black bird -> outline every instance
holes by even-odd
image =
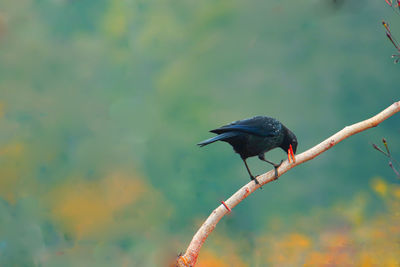
[[[292,132],[280,122],[274,118],[263,116],[258,116],[251,118],[232,122],[232,123],[210,131],[218,135],[197,144],[201,147],[217,141],[223,141],[229,143],[233,148],[241,157],[252,180],[254,180],[258,184],[257,180],[251,173],[246,161],[248,157],[258,156],[260,160],[270,163],[274,166],[276,178],[278,177],[277,168],[282,164],[283,160],[278,164],[272,162],[265,159],[265,153],[275,148],[280,147],[287,153],[289,153],[289,149],[291,144],[294,153],[296,153],[297,145],[297,139],[294,133]]]

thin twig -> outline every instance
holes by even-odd
[[[389,161],[389,165],[395,173],[397,175],[397,179],[398,177],[400,180],[400,173],[396,170],[391,161]]]
[[[386,149],[387,153],[385,152],[375,144],[372,144],[373,148],[385,155],[389,160],[389,165],[395,173],[400,180],[400,175],[399,173],[393,165],[393,162],[398,166],[400,167],[400,165],[398,161],[394,158],[392,156],[390,152],[388,144],[385,138],[383,138],[382,141]]]
[[[346,127],[317,145],[302,153],[296,156],[296,159],[294,163],[290,163],[286,160],[278,169],[279,177],[294,167],[312,159],[329,149],[343,140],[353,135],[378,125],[383,121],[400,111],[400,101],[393,103],[393,104],[378,114],[371,118],[355,124]],[[177,267],[193,267],[197,260],[201,248],[208,236],[214,229],[221,218],[229,212],[227,208],[222,204],[214,210],[205,221],[194,236],[184,255],[177,258]],[[262,186],[276,179],[274,169],[257,177],[259,184],[257,184],[252,181],[241,188],[228,199],[224,203],[232,209],[253,192]]]

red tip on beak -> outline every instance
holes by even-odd
[[[290,164],[292,160],[293,163],[295,163],[295,157],[293,151],[292,145],[290,144],[288,152],[288,160]]]

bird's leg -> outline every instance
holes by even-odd
[[[263,154],[261,154],[258,156],[260,160],[264,161],[272,165],[273,165],[275,172],[275,178],[274,180],[278,179],[278,173],[277,168],[282,164],[283,160],[280,160],[282,161],[278,164],[276,164],[272,162],[265,159],[265,155]]]
[[[258,180],[252,175],[250,170],[248,166],[245,158],[242,158],[243,161],[250,176],[250,179],[255,181],[256,184],[259,184]]]

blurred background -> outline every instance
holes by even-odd
[[[346,126],[372,116],[399,99],[398,77],[400,66],[393,64],[394,47],[387,39],[380,20],[389,21],[394,36],[400,36],[400,17],[383,1],[325,0],[303,1],[220,0],[186,1],[158,0],[1,0],[0,9],[0,266],[164,266],[180,252],[184,252],[194,233],[211,211],[249,180],[245,167],[229,145],[220,142],[200,149],[195,144],[213,135],[207,131],[232,121],[258,115],[274,116],[297,134],[299,154]],[[201,250],[198,266],[400,266],[400,186],[385,157],[371,147],[372,142],[381,145],[382,136],[386,138],[395,158],[400,159],[400,116],[396,115],[375,128],[349,138],[315,159],[293,169],[276,182],[269,184],[245,200],[220,222]],[[251,158],[249,164],[254,173],[260,174],[270,170],[272,166]],[[277,162],[286,156],[280,149],[267,154],[267,159]]]

